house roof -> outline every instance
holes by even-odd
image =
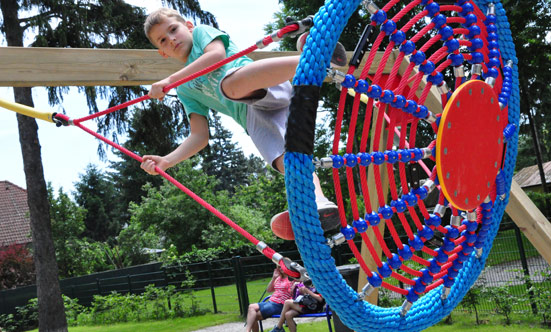
[[[30,226],[29,209],[27,203],[27,194],[26,190],[8,181],[0,181],[0,247],[15,244],[24,244],[32,242],[30,235],[31,231]]]
[[[542,183],[538,167],[538,165],[534,165],[532,166],[526,167],[522,169],[514,175],[513,179],[518,183],[521,188],[531,187],[541,185]],[[543,163],[543,167],[545,175],[546,183],[551,183],[551,161]]]

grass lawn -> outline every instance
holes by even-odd
[[[238,315],[228,314],[208,314],[203,316],[170,320],[134,323],[130,323],[102,326],[69,327],[69,332],[133,332],[137,331],[160,332],[187,332],[211,326],[216,326],[231,322],[242,322],[243,320]],[[513,317],[513,324],[508,326],[504,325],[501,317],[484,313],[481,317],[483,324],[477,326],[474,317],[466,313],[453,313],[453,324],[447,324],[442,322],[424,331],[431,332],[454,332],[473,331],[496,332],[506,331],[517,332],[548,332],[549,329],[544,328],[539,324],[539,320],[534,317],[533,319],[524,317],[524,321],[519,323],[519,316]],[[298,330],[312,332],[328,332],[326,321],[300,324],[300,320],[298,320],[299,325]]]
[[[201,316],[160,321],[156,321],[133,323],[125,323],[110,325],[89,326],[69,327],[69,332],[134,332],[138,331],[157,332],[187,332],[211,326],[221,325],[227,323],[243,320],[238,315],[232,314],[209,314],[211,313]],[[38,332],[38,330],[33,330],[33,332]]]
[[[215,287],[215,292],[217,311],[223,313],[230,313],[239,314],[239,308],[237,291],[235,285],[230,285],[226,286]],[[249,303],[254,303],[258,302],[271,278],[265,278],[247,282],[247,287],[249,298]],[[207,308],[212,310],[213,308],[212,298],[210,289],[201,290],[195,291],[194,294],[201,308]]]

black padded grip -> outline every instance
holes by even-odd
[[[361,37],[355,49],[352,57],[350,61],[349,60],[349,65],[357,68],[360,65],[364,55],[367,50],[369,45],[371,41],[372,36],[374,35],[375,27],[371,25],[367,25],[363,32]]]
[[[313,151],[315,135],[315,126],[320,90],[320,86],[304,85],[302,86],[293,86],[293,94],[290,107],[290,114],[288,118],[285,138],[286,144],[286,151],[302,153],[308,155],[312,155]]]

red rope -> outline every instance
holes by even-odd
[[[67,123],[72,124],[137,161],[141,163],[143,161],[142,157],[131,151],[82,125],[81,122],[96,118],[128,107],[151,98],[146,95],[88,116],[73,120],[63,114],[56,114],[56,117]],[[192,191],[176,180],[164,171],[155,166],[155,171],[221,220],[230,226],[253,244],[257,245],[260,241]],[[256,44],[231,56],[182,79],[166,86],[163,90],[165,92],[200,76],[215,70],[228,63],[238,58],[248,54],[259,48]],[[295,31],[299,28],[298,24],[292,24],[277,31],[276,36],[280,38],[289,32]],[[267,258],[271,259],[276,252],[268,246],[261,251]],[[272,37],[268,36],[262,40],[262,44],[266,46],[274,41]],[[295,278],[300,277],[300,273],[286,270],[287,274]]]
[[[385,104],[377,103],[377,116],[373,115],[374,100],[369,97],[364,113],[360,113],[358,94],[352,103],[345,151],[349,154],[353,153],[359,140],[359,152],[365,153],[371,140],[371,151],[392,150],[394,134],[399,135],[399,149],[415,147],[419,119],[407,114],[401,114],[397,118],[393,112],[402,112]],[[359,172],[360,186],[366,213],[372,213],[371,200],[376,199],[380,207],[385,205],[387,196],[394,200],[398,199],[398,186],[395,181],[401,181],[401,195],[409,194],[405,163],[398,163],[397,167],[391,164],[381,165],[373,165],[375,187],[370,189],[367,185],[367,168],[361,165],[357,168],[345,167],[345,177],[341,177],[338,169],[333,168],[333,180],[342,223],[345,219],[342,194],[341,181],[347,181],[350,206],[354,220],[361,216],[354,180],[356,168]],[[425,82],[422,91],[418,94],[419,88],[423,82],[424,73],[419,70],[412,75],[413,71],[417,66],[412,61],[400,77],[399,70],[405,57],[403,52],[399,52],[388,77],[382,75],[391,51],[396,47],[391,39],[387,43],[382,57],[369,84],[393,91],[395,95],[403,95],[406,99],[415,101],[419,105],[424,105],[432,86],[432,82]],[[394,242],[398,250],[405,248],[399,236],[392,219],[381,220],[380,226],[370,227],[375,235],[375,240],[371,240],[365,231],[360,234],[376,265],[380,268],[383,264],[374,246],[377,242],[385,257],[390,259],[393,255],[383,237],[382,227],[386,224],[391,237],[388,243]],[[409,224],[405,212],[398,212],[393,208],[409,240],[413,240],[415,235],[414,231],[419,231],[426,227],[421,218],[428,219],[430,215],[423,201],[419,199],[415,207],[407,204],[407,210],[414,224]],[[432,61],[436,67],[436,71],[440,73],[451,65],[451,61],[446,58],[449,53],[447,48],[443,46],[435,50],[435,44],[443,41],[440,34],[436,34],[416,49],[425,52],[431,51],[431,55],[427,57],[427,61]],[[440,273],[432,274],[435,278],[434,282],[426,287],[426,292],[442,284],[444,280],[438,279],[447,274],[453,263],[461,254],[466,237],[462,236],[454,240],[454,249],[445,253],[449,256],[446,262],[437,264],[441,267]],[[339,154],[339,144],[343,144],[342,129],[346,98],[341,94],[333,144],[333,155]],[[380,32],[374,41],[359,79],[368,77],[377,52],[387,36],[385,32]],[[430,266],[429,261],[423,257],[435,257],[438,253],[425,245],[411,257],[411,261],[424,266]],[[406,32],[425,18],[427,11],[421,11],[403,25],[400,31]],[[399,10],[391,20],[397,23],[414,7],[422,2],[414,0]],[[428,23],[409,40],[416,43],[422,40],[434,27],[434,23]],[[355,243],[348,239],[348,244],[363,269],[367,269],[366,264]],[[390,195],[384,195],[381,167],[385,167],[389,182]],[[421,272],[403,263],[400,269],[407,274],[417,277],[423,276]],[[392,277],[408,285],[414,285],[414,281],[393,271]],[[408,291],[382,281],[381,286],[404,295]],[[364,117],[363,130],[359,139],[355,137],[359,115]],[[442,5],[440,11],[462,12],[462,7],[453,5]],[[446,24],[463,24],[466,20],[462,17],[447,17]],[[465,35],[469,33],[468,28],[453,28],[453,35]],[[431,171],[419,160],[431,180],[435,180],[436,173],[435,168]],[[446,235],[447,229],[442,226],[427,226],[434,231]],[[457,38],[460,45],[469,47],[472,43],[466,39]],[[382,9],[386,12],[399,1],[392,0]],[[480,51],[487,62],[488,58],[487,45]],[[444,106],[449,98],[444,93],[440,98]],[[463,51],[464,60],[470,61],[472,55]],[[386,144],[379,140],[387,129]],[[488,33],[482,25],[481,37]],[[375,190],[377,196],[370,197],[370,190]],[[443,204],[443,195],[440,191],[439,204]],[[456,227],[460,233],[466,226]],[[485,17],[477,11],[477,17]],[[483,62],[483,71],[488,70]],[[457,79],[457,84],[462,84],[461,79]],[[389,125],[384,127],[384,118]],[[436,131],[436,125],[432,123],[432,128]],[[453,215],[458,213],[454,208]],[[454,54],[461,53],[457,49]],[[501,84],[500,76],[497,84]],[[428,239],[422,238],[423,243]]]

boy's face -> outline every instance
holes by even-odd
[[[178,20],[176,18],[170,17],[171,18],[166,18],[159,24],[153,26],[150,31],[150,38],[158,49],[158,52],[164,57],[170,57],[186,62],[192,47],[193,40],[192,35],[193,27],[193,23],[186,21],[185,23]]]

